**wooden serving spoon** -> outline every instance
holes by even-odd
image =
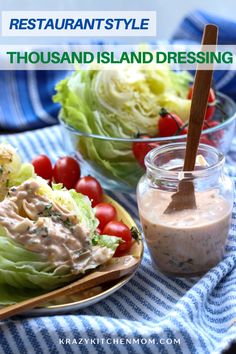
[[[23,312],[31,309],[41,304],[50,300],[58,298],[60,296],[70,295],[80,291],[83,291],[94,287],[113,280],[118,279],[124,276],[132,273],[136,270],[138,266],[141,261],[141,257],[135,257],[130,255],[119,258],[114,259],[114,263],[108,264],[101,267],[97,271],[93,272],[86,276],[68,285],[39,296],[5,307],[0,310],[0,320],[19,314]]]
[[[184,161],[183,171],[189,171],[189,179],[184,178],[179,182],[178,191],[172,195],[172,200],[164,212],[166,214],[186,209],[196,209],[196,203],[194,189],[194,185],[192,181],[191,171],[194,171],[197,152],[204,119],[207,107],[208,99],[213,73],[213,65],[211,68],[206,70],[197,69],[194,81],[192,98],[189,121],[186,149]],[[205,26],[202,41],[202,45],[214,45],[213,49],[216,48],[218,33],[218,27],[214,25],[210,24]]]

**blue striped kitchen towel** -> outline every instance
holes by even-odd
[[[236,275],[236,204],[235,204],[231,229],[227,246],[225,259],[218,265],[201,278],[182,279],[178,278],[170,278],[154,270],[151,263],[149,254],[146,247],[142,264],[132,280],[121,289],[101,302],[70,314],[64,315],[24,318],[19,317],[0,322],[0,353],[7,354],[25,354],[97,353],[101,354],[112,353],[121,354],[125,353],[170,354],[213,354],[221,353],[236,336],[236,293],[235,289]],[[17,147],[26,161],[30,160],[39,153],[46,153],[55,161],[57,157],[69,153],[65,148],[65,138],[60,126],[51,127],[19,134],[0,136],[0,141],[5,140]],[[135,195],[111,193],[112,197],[125,206],[139,224]],[[236,146],[236,141],[228,158],[228,168],[231,175],[236,176],[235,162]]]
[[[200,43],[204,26],[209,23],[217,24],[219,28],[219,36],[218,40],[219,44],[224,45],[236,45],[236,22],[225,18],[201,11],[198,10],[191,13],[184,18],[173,36],[171,40],[175,43],[180,41],[184,43]],[[228,95],[232,98],[236,100],[236,72],[231,70],[227,71],[216,71],[214,74],[214,85],[216,89],[223,92]]]
[[[64,71],[13,71],[0,71],[0,133],[18,131],[30,130],[57,124],[58,122],[57,118],[59,109],[59,105],[52,102],[52,97],[54,93],[54,88],[57,82],[64,78],[69,73]]]

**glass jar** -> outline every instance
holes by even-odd
[[[223,257],[225,244],[230,226],[233,203],[233,184],[230,178],[225,174],[224,167],[225,159],[223,154],[211,146],[200,144],[194,171],[182,172],[186,143],[175,143],[161,146],[149,152],[145,158],[146,172],[139,182],[137,189],[138,208],[145,238],[154,265],[164,273],[177,276],[193,276],[203,274],[218,263]],[[183,178],[186,183],[193,183],[197,209],[187,209],[170,213],[164,213],[171,200],[171,196],[177,192],[179,183]]]

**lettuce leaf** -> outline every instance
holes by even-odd
[[[4,142],[0,144],[0,202],[4,198],[7,193],[9,187],[14,186],[20,185],[24,181],[34,176],[35,176],[33,167],[31,164],[27,163],[22,164],[20,156],[17,152],[16,149],[9,144]]]
[[[95,217],[95,212],[92,208],[90,199],[88,197],[81,194],[72,189],[68,191],[62,184],[53,184],[51,188],[45,180],[39,177],[35,178],[40,185],[38,193],[48,198],[48,200],[60,205],[65,208],[69,211],[75,212],[79,218],[81,222],[86,228],[90,230],[90,235],[93,235],[97,227],[99,222]]]
[[[41,254],[29,251],[9,237],[2,226],[0,229],[0,284],[6,283],[11,286],[18,287],[50,289],[63,283],[63,277],[65,277],[64,283],[68,281],[68,276],[66,268],[55,269],[45,257]]]
[[[9,179],[8,183],[8,187],[17,186],[24,182],[25,181],[35,176],[34,169],[33,165],[29,163],[22,163],[18,171],[14,173],[12,173]]]
[[[123,240],[115,236],[105,235],[100,235],[96,234],[92,239],[92,244],[94,245],[98,245],[104,247],[110,248],[111,250],[115,252],[116,249],[121,242],[125,242]]]
[[[56,269],[45,259],[40,255],[26,250],[8,237],[0,236],[0,305],[4,305],[14,303],[31,297],[36,296],[64,285],[75,280],[84,275],[86,271],[96,268],[99,264],[92,260],[85,265],[80,275],[71,273],[66,268]],[[98,247],[108,250],[110,259],[112,257],[119,243],[120,239],[116,237],[102,235],[101,238],[94,247],[94,251],[96,251]]]

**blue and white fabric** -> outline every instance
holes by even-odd
[[[179,27],[172,38],[172,42],[175,43],[180,41],[184,43],[194,44],[195,43],[201,43],[202,32],[205,25],[209,23],[215,24],[219,26],[219,32],[218,43],[221,45],[228,45],[230,51],[230,45],[236,45],[236,22],[223,18],[201,11],[195,11],[184,18]],[[213,84],[214,82],[215,89],[225,93],[234,99],[236,99],[236,71],[231,70],[227,71],[215,71]]]
[[[202,354],[220,354],[236,337],[236,215],[236,203],[235,203],[230,233],[224,260],[201,278],[182,279],[178,278],[170,278],[154,270],[151,263],[149,254],[146,247],[142,264],[132,280],[121,289],[101,302],[79,311],[65,315],[34,317],[17,317],[0,322],[0,354],[27,354],[96,353],[103,354],[110,353],[121,354],[125,353]],[[0,141],[6,140],[18,148],[25,161],[30,161],[36,154],[47,153],[54,162],[58,156],[62,156],[70,152],[66,150],[62,128],[57,123],[58,106],[54,105],[50,100],[55,82],[63,77],[65,72],[0,72],[0,79]],[[209,20],[208,15],[196,13],[187,18],[180,28],[176,37],[184,37],[186,25],[192,30],[191,40],[198,40],[203,24]],[[138,212],[134,195],[111,193],[131,214],[138,221]],[[227,168],[236,182],[236,141],[227,159]],[[228,82],[226,86],[221,83],[221,90],[234,96],[235,84]],[[219,21],[219,25],[226,26],[221,29],[227,31],[228,23]],[[36,130],[12,134],[12,131],[35,129]],[[205,19],[200,22],[199,15]],[[214,17],[210,22],[217,22]],[[85,339],[90,340],[87,345]]]
[[[55,93],[54,88],[56,83],[66,76],[67,72],[57,71],[8,71],[0,71],[0,133],[8,131],[9,132],[24,131],[24,130],[41,128],[47,126],[54,125],[58,123],[57,117],[60,106],[52,102],[52,95]]]
[[[167,354],[172,353],[195,354],[220,353],[236,336],[236,293],[235,289],[236,275],[236,205],[235,205],[226,256],[223,261],[202,278],[181,279],[177,278],[169,278],[153,269],[146,247],[142,264],[137,273],[128,284],[111,296],[97,304],[71,314],[51,317],[27,318],[15,318],[0,322],[0,352],[5,354],[30,353],[105,353],[160,353]],[[68,153],[65,149],[64,135],[60,126],[55,126],[30,132],[1,136],[0,141],[6,140],[17,147],[22,154],[25,161],[29,161],[37,154],[46,153],[55,161],[58,156],[62,156]],[[112,197],[125,206],[139,224],[135,196],[118,193],[111,193]],[[87,344],[79,345],[80,338],[112,340],[130,340],[137,339],[138,343],[113,345],[109,344]],[[231,174],[236,173],[232,166],[235,162],[236,141],[232,153],[228,159]],[[63,339],[76,340],[77,344],[61,344]]]

